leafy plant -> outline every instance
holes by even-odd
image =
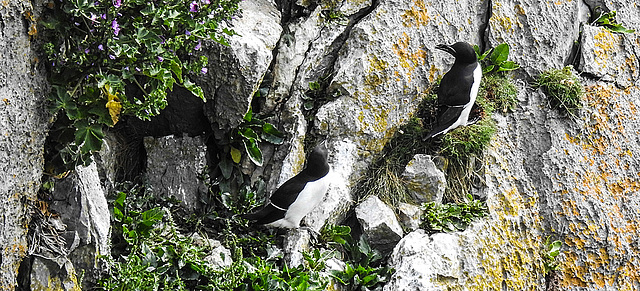
[[[333,271],[332,276],[335,280],[346,287],[346,290],[372,290],[380,288],[389,280],[394,272],[394,270],[382,265],[382,255],[376,250],[371,248],[363,234],[356,243],[350,234],[351,230],[349,226],[342,226],[326,225],[321,232],[321,238],[338,249],[343,252],[346,258],[345,267],[344,271]]]
[[[558,240],[550,241],[550,237],[548,237],[545,244],[545,249],[543,252],[543,258],[545,271],[545,275],[553,271],[558,271],[559,265],[555,258],[559,255],[562,246],[562,242]]]
[[[593,25],[600,26],[615,33],[634,33],[636,30],[625,28],[622,24],[618,24],[615,18],[617,13],[615,10],[608,12],[603,11],[599,6],[595,10],[594,16],[598,11],[599,13],[595,20],[590,24]]]
[[[61,2],[52,2],[45,18],[41,23],[50,37],[44,46],[52,88],[49,98],[52,112],[63,111],[66,120],[59,125],[68,127],[71,138],[61,143],[61,159],[70,169],[79,164],[86,165],[91,162],[90,154],[100,149],[105,128],[116,124],[122,114],[134,115],[145,121],[157,114],[167,105],[166,94],[176,86],[183,87],[204,100],[203,90],[192,81],[193,76],[207,73],[207,57],[199,56],[203,41],[210,39],[227,45],[223,35],[232,35],[233,31],[220,27],[219,23],[230,18],[237,11],[239,0],[195,0],[191,3],[178,0],[166,0],[161,5],[152,1],[109,1],[73,0]]]
[[[245,115],[242,123],[238,129],[234,130],[231,136],[231,142],[230,155],[233,162],[237,164],[240,163],[242,156],[242,152],[237,148],[243,148],[252,163],[258,166],[262,166],[263,162],[263,158],[262,153],[259,147],[259,143],[265,141],[277,145],[282,144],[284,140],[284,134],[279,131],[273,124],[264,121],[254,116],[252,110],[250,109]]]
[[[484,53],[480,53],[480,48],[476,45],[474,45],[474,49],[478,58],[478,60],[481,64],[483,69],[484,74],[494,73],[506,71],[510,71],[518,69],[520,66],[516,63],[512,61],[507,61],[509,54],[509,45],[505,43],[501,43],[496,47],[486,51]]]
[[[550,100],[551,105],[564,113],[573,116],[576,110],[582,107],[581,100],[585,92],[582,84],[573,72],[573,68],[571,66],[567,66],[561,69],[552,69],[542,72],[536,79],[533,87],[542,88]]]
[[[517,88],[513,83],[509,77],[501,74],[491,74],[483,76],[478,96],[476,101],[482,109],[484,114],[490,116],[494,111],[498,110],[501,112],[506,113],[513,110],[517,103]]]
[[[467,195],[464,203],[448,204],[438,204],[434,202],[426,203],[422,205],[424,212],[422,219],[421,227],[432,232],[441,232],[462,231],[474,220],[486,216],[488,210],[485,203],[482,201],[474,199],[471,195]]]

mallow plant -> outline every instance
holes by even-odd
[[[227,46],[225,37],[235,33],[231,30],[221,27],[221,23],[230,19],[238,12],[238,0],[63,0],[50,2],[41,23],[44,28],[46,40],[44,46],[52,88],[49,98],[52,112],[58,113],[58,126],[52,130],[61,136],[61,145],[55,150],[67,169],[79,164],[89,164],[92,152],[101,149],[104,128],[115,125],[123,114],[131,115],[147,121],[167,105],[167,92],[179,85],[204,100],[202,89],[192,81],[199,74],[208,74],[208,59],[200,53],[205,42],[210,39]]]

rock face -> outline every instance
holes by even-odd
[[[640,219],[640,126],[638,111],[640,107],[639,34],[615,34],[590,22],[596,7],[618,12],[617,20],[628,28],[640,28],[640,14],[634,1],[555,1],[507,0],[481,1],[386,0],[364,1],[279,1],[279,5],[265,0],[248,0],[241,3],[244,15],[232,23],[239,35],[230,38],[230,47],[205,46],[214,65],[201,80],[209,102],[193,104],[196,124],[204,117],[224,130],[237,126],[251,105],[287,134],[283,144],[270,150],[260,171],[268,181],[267,189],[273,189],[303,169],[306,147],[320,139],[327,139],[334,179],[322,205],[305,217],[305,223],[317,232],[326,223],[340,223],[354,206],[353,189],[400,126],[413,118],[430,85],[451,66],[452,57],[434,49],[436,44],[466,41],[486,49],[504,42],[511,46],[510,58],[522,66],[514,75],[519,88],[518,105],[512,113],[494,115],[498,128],[484,159],[486,187],[476,194],[487,199],[489,215],[460,233],[428,235],[418,230],[409,234],[395,246],[389,265],[398,270],[385,290],[546,290],[542,252],[547,236],[564,242],[555,277],[560,290],[640,290],[640,235],[637,224]],[[46,90],[45,76],[38,69],[25,26],[31,25],[22,13],[33,9],[31,3],[9,0],[0,11],[0,162],[3,171],[0,175],[0,246],[0,290],[15,290],[17,269],[28,250],[26,238],[28,219],[25,201],[35,201],[42,174],[42,151],[48,120],[43,103]],[[205,166],[204,137],[177,137],[148,140],[165,147],[148,147],[150,162],[148,177],[155,180],[155,190],[175,194],[190,207],[197,207],[197,198],[186,198],[201,187],[195,175]],[[580,72],[587,92],[581,111],[569,118],[550,108],[543,91],[531,88],[533,78],[543,70],[572,65]],[[373,197],[357,206],[358,217],[370,237],[391,236],[381,247],[392,249],[403,233],[398,223],[365,216],[372,208],[395,218],[395,213]],[[178,148],[188,143],[191,150],[158,155],[159,149]],[[33,269],[47,265],[46,261],[33,259]],[[208,124],[193,131],[197,135],[210,129]],[[254,95],[260,86],[267,89],[259,98]],[[415,229],[415,220],[404,223],[407,229]],[[416,211],[398,209],[408,218]],[[174,170],[173,180],[162,175]],[[79,238],[76,250],[91,253],[81,247]],[[68,244],[77,242],[71,234]]]
[[[45,97],[48,87],[36,53],[37,47],[31,43],[27,27],[33,24],[25,20],[23,13],[34,9],[29,1],[12,0],[3,2],[0,12],[0,90],[0,222],[0,285],[0,290],[14,290],[17,284],[16,277],[21,260],[27,252],[27,227],[29,220],[27,202],[35,200],[43,170],[43,148],[46,136],[49,115],[44,106]]]
[[[444,173],[437,168],[435,164],[431,159],[431,155],[417,155],[408,163],[402,176],[413,198],[417,203],[432,202],[441,203],[446,187],[446,181]]]
[[[202,137],[190,137],[186,136],[180,137],[168,136],[159,138],[147,137],[144,140],[147,156],[147,171],[146,175],[152,190],[158,195],[169,197],[173,196],[182,202],[185,207],[192,210],[197,209],[200,205],[200,194],[206,193],[206,187],[203,180],[199,179],[199,175],[204,174],[206,163],[206,148]]]
[[[384,252],[389,250],[403,237],[403,231],[392,209],[375,196],[370,196],[358,205],[355,210],[357,219],[363,227],[363,231],[367,236],[371,245]]]
[[[250,107],[253,96],[258,89],[273,57],[272,52],[280,36],[282,29],[280,25],[280,12],[276,9],[276,5],[270,0],[253,0],[240,2],[239,7],[243,12],[243,16],[232,21],[231,28],[238,34],[228,38],[229,46],[215,44],[209,45],[204,54],[209,57],[211,66],[205,76],[198,81],[209,100],[205,105],[205,111],[210,121],[225,129],[233,128],[239,125],[243,117]]]

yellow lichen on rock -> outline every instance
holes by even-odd
[[[411,9],[407,10],[401,15],[403,20],[402,22],[405,27],[415,27],[426,26],[431,20],[431,18],[424,2],[424,0],[414,0]]]
[[[426,62],[427,53],[425,49],[421,47],[419,48],[411,48],[411,40],[407,33],[403,32],[401,36],[392,47],[393,52],[398,56],[399,65],[406,70],[406,76],[408,81],[411,82],[411,76],[415,69],[419,67],[424,65]]]

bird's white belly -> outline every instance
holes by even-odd
[[[329,173],[324,177],[312,182],[307,183],[294,202],[289,206],[284,218],[273,222],[267,225],[269,226],[289,228],[298,228],[303,217],[313,210],[323,199],[330,183],[330,179],[331,173]]]
[[[464,108],[461,113],[457,120],[448,128],[443,132],[443,134],[460,126],[464,126],[468,124],[469,116],[474,104],[477,97],[482,76],[482,69],[479,63],[477,67],[473,73],[473,78],[474,80],[470,92],[470,99],[468,103],[464,105]]]

